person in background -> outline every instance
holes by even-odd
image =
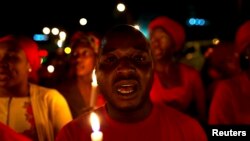
[[[81,114],[90,110],[93,108],[96,108],[104,104],[104,99],[97,88],[95,95],[93,95],[92,90],[92,74],[95,67],[96,59],[99,48],[99,38],[92,33],[85,33],[81,31],[77,31],[79,32],[75,32],[71,39],[70,44],[72,51],[70,57],[69,71],[66,80],[61,83],[56,87],[63,95],[66,99],[69,105],[73,118],[75,118]]]
[[[220,80],[228,79],[241,72],[240,66],[238,60],[238,58],[235,53],[234,48],[234,44],[235,43],[222,41],[222,42],[212,47],[209,47],[205,53],[206,59],[205,63],[201,71],[202,77],[206,91],[207,108],[207,112],[208,112],[210,105],[214,92],[213,92],[216,87],[218,82],[220,82]]]
[[[235,51],[239,59],[242,71],[238,74],[228,79],[221,81],[218,83],[213,95],[214,95],[211,104],[209,112],[209,118],[208,123],[211,125],[239,125],[250,124],[250,111],[249,107],[250,95],[250,42],[250,20],[248,20],[243,23],[239,27],[236,32],[235,37]]]
[[[150,93],[150,97],[152,101],[157,103],[161,102],[173,107],[195,118],[206,125],[207,119],[205,103],[205,93],[204,88],[199,71],[196,70],[196,69],[182,63],[178,59],[178,52],[180,52],[184,45],[185,41],[185,31],[181,24],[168,17],[164,16],[160,16],[155,18],[150,22],[148,26],[150,42],[150,45],[152,49],[153,57],[155,65],[154,70],[154,82]]]
[[[27,36],[23,35],[6,35],[0,39],[0,122],[8,126],[18,133],[22,134],[34,141],[54,141],[56,135],[61,128],[67,123],[72,120],[72,116],[67,103],[63,96],[56,90],[40,86],[30,81],[31,76],[33,76],[31,72],[37,70],[39,66],[40,59],[38,54],[38,46],[35,41]]]
[[[32,140],[23,135],[16,132],[12,129],[6,125],[1,122],[0,123],[0,140],[3,141],[32,141]]]
[[[96,69],[96,74],[99,87],[106,101],[105,105],[88,113],[83,114],[69,123],[61,130],[56,139],[56,141],[91,141],[92,125],[89,121],[90,116],[94,112],[100,120],[100,130],[103,135],[103,141],[157,141],[205,141],[207,140],[205,132],[196,120],[166,105],[159,103],[160,104],[152,103],[149,96],[153,81],[153,69],[154,65],[152,59],[150,47],[148,41],[142,33],[131,25],[117,25],[108,31],[104,36],[98,58]]]

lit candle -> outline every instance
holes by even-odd
[[[96,113],[92,112],[90,115],[90,121],[93,132],[91,134],[91,140],[94,141],[102,141],[103,135],[103,134],[100,130],[100,122],[98,117]]]
[[[97,95],[96,91],[97,89],[97,85],[98,87],[95,73],[95,68],[92,73],[92,81],[91,86],[92,86],[91,90],[90,101],[90,107],[94,108],[96,103]]]

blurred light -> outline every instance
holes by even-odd
[[[66,32],[62,31],[59,33],[60,40],[65,40],[66,38]]]
[[[189,24],[192,25],[194,25],[196,20],[194,18],[190,18],[189,20]]]
[[[220,40],[218,38],[214,38],[212,41],[213,44],[216,45],[220,43]]]
[[[44,61],[44,59],[42,58],[40,58],[40,63],[41,65]]]
[[[42,31],[43,33],[47,35],[50,34],[50,28],[46,27],[44,27]]]
[[[215,50],[211,47],[210,46],[207,50],[208,51],[205,51],[204,56],[205,58],[209,57],[213,52]]]
[[[146,38],[148,38],[148,31],[147,26],[148,28],[148,22],[143,19],[144,20],[140,19],[142,20],[139,20],[135,23],[138,23],[134,25],[135,28],[141,31]]]
[[[140,26],[138,25],[136,25],[132,26],[138,30],[140,30]]]
[[[58,40],[57,43],[57,44],[60,49],[63,45],[63,40]]]
[[[81,26],[82,25],[83,26],[87,24],[87,19],[85,18],[81,18],[79,22]]]
[[[187,24],[191,26],[203,26],[207,25],[207,21],[205,19],[199,18],[192,18],[188,19],[188,20]]]
[[[41,63],[43,63],[47,62],[47,57],[43,57],[42,59],[41,57]]]
[[[48,36],[43,34],[34,34],[33,39],[36,41],[47,41],[48,40]]]
[[[126,8],[124,4],[122,3],[118,3],[117,5],[117,9],[120,13],[121,12],[125,11],[125,7]]]
[[[48,56],[48,51],[44,49],[40,49],[42,50],[39,50],[39,55],[40,57],[44,57]]]
[[[53,35],[58,35],[59,33],[59,29],[55,27],[54,28],[53,27],[51,31]]]
[[[70,54],[71,52],[71,48],[69,47],[65,47],[64,51],[66,54]]]
[[[140,30],[146,38],[149,38],[148,30],[146,29],[140,29]]]
[[[55,69],[53,65],[48,65],[47,70],[49,73],[53,73]]]
[[[205,20],[203,19],[198,19],[197,24],[201,26],[204,26],[205,24]]]

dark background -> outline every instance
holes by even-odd
[[[27,2],[23,1],[19,2],[11,2],[8,4],[1,4],[0,25],[0,34],[3,35],[10,33],[18,33],[32,35],[36,33],[41,33],[43,26],[54,27],[58,27],[63,29],[70,35],[77,30],[81,30],[94,31],[101,35],[109,28],[116,24],[123,23],[129,23],[133,24],[137,22],[141,22],[145,30],[149,21],[156,16],[161,15],[166,15],[180,22],[185,28],[187,32],[187,40],[199,40],[208,39],[216,37],[226,40],[233,40],[236,28],[244,21],[250,18],[250,4],[249,0],[147,0],[101,0],[93,0],[89,1],[85,0],[80,0],[76,1],[41,1]],[[191,27],[186,24],[188,18],[192,17],[201,18],[206,19],[209,23],[208,25],[201,27]],[[127,7],[125,13],[118,13],[116,10],[116,4],[119,2],[123,2]],[[79,24],[79,20],[82,16],[88,19],[88,23],[85,27]]]

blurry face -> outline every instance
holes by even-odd
[[[234,48],[230,48],[230,46],[226,47],[222,47],[218,48],[217,46],[217,51],[215,48],[211,55],[211,64],[210,75],[215,78],[213,79],[222,78],[227,78],[239,72],[239,68],[240,70],[238,59],[236,55],[234,54],[233,49]],[[215,75],[216,73],[217,71],[217,75]]]
[[[79,76],[84,76],[89,74],[93,72],[92,71],[95,65],[95,55],[93,51],[90,47],[86,47],[84,46],[78,45],[75,49],[72,54],[72,60],[76,71],[76,75]]]
[[[4,43],[0,43],[0,87],[5,87],[3,88],[10,87],[11,87],[27,81],[28,77],[28,71],[29,65],[26,58],[24,51],[19,48],[14,47],[9,44]]]
[[[108,102],[108,105],[112,106],[115,109],[126,111],[131,110],[135,110],[142,106],[148,99],[152,81],[152,58],[148,49],[145,39],[141,37],[134,38],[129,35],[120,35],[121,33],[113,37],[108,37],[105,44],[100,53],[101,53],[98,60],[96,73],[99,86],[104,96]]]
[[[225,55],[224,58],[219,59],[215,62],[217,63],[214,63],[214,67],[218,72],[221,76],[222,77],[228,77],[234,75],[237,71],[238,73],[239,66],[237,65],[238,63],[236,56],[233,56],[233,54],[231,54],[232,56]]]
[[[171,37],[161,28],[157,28],[155,29],[154,29],[150,35],[150,43],[152,50],[153,55],[156,60],[162,59],[165,55],[172,55],[173,49]]]

